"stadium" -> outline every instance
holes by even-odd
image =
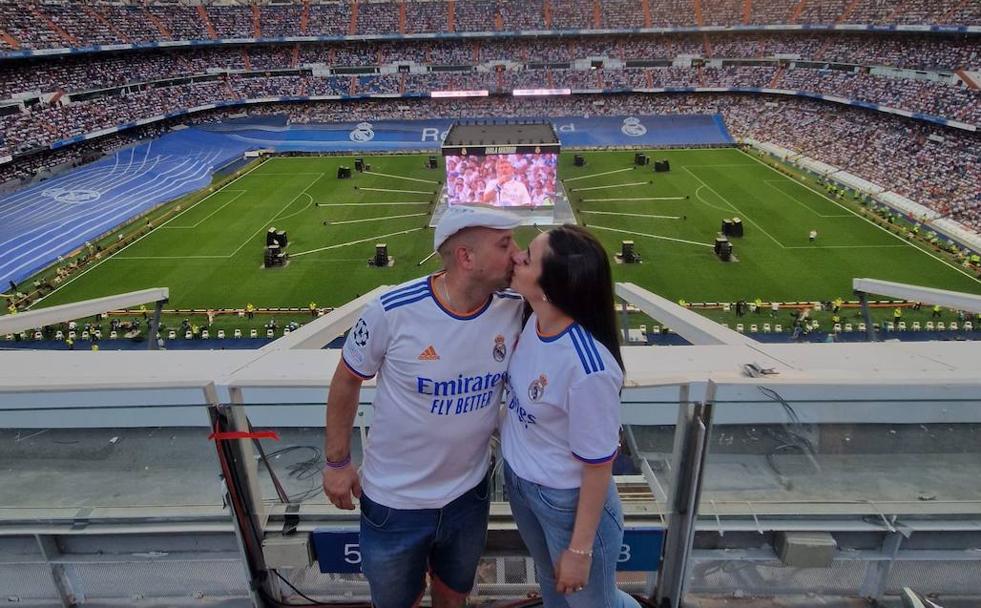
[[[441,271],[433,230],[448,208],[473,204],[506,207],[523,219],[513,236],[520,247],[562,223],[579,224],[597,236],[611,259],[627,376],[621,398],[622,450],[613,471],[624,506],[625,552],[616,577],[620,587],[658,606],[975,606],[981,599],[981,496],[978,492],[981,352],[981,4],[967,0],[123,0],[0,2],[0,402],[4,470],[0,473],[0,597],[26,606],[368,606],[371,592],[360,572],[356,516],[331,506],[320,489],[326,397],[345,337],[365,305],[395,286]],[[492,477],[491,522],[471,605],[541,606],[534,568],[514,525],[498,466]],[[351,444],[356,463],[371,429],[374,383],[362,393]]]

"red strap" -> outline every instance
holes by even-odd
[[[214,432],[209,435],[208,439],[218,441],[237,439],[272,439],[278,441],[281,437],[274,431],[268,431],[246,432],[237,431],[235,432]]]

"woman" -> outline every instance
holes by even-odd
[[[578,226],[566,225],[535,237],[527,251],[516,254],[512,286],[529,304],[532,312],[509,363],[508,408],[502,428],[505,479],[514,519],[535,562],[545,608],[636,608],[640,604],[616,588],[615,571],[623,536],[623,514],[611,473],[619,442],[619,393],[623,379],[623,367],[616,331],[611,274],[606,252],[593,235]]]

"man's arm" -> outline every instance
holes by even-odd
[[[357,412],[361,385],[363,380],[347,370],[343,359],[338,364],[330,384],[327,405],[324,455],[328,463],[337,463],[348,459],[347,465],[337,468],[325,465],[322,484],[325,493],[331,503],[342,509],[354,510],[352,495],[360,499],[361,491],[357,470],[350,461],[351,449],[351,438],[355,416]]]

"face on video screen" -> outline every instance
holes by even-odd
[[[445,157],[449,205],[480,203],[504,207],[553,205],[555,197],[556,170],[558,162],[558,154],[503,154],[484,156],[474,155]]]

